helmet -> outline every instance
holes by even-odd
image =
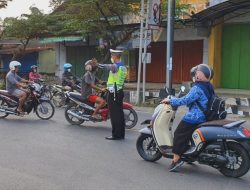
[[[91,63],[92,65],[92,60],[87,60],[89,61],[86,61],[84,65],[85,65],[85,71],[92,71],[92,67]]]
[[[201,64],[197,66],[196,72],[199,71],[200,71],[204,74],[207,79],[211,80],[213,78],[214,72],[212,68],[205,64]]]
[[[29,68],[31,69],[35,69],[39,67],[37,65],[33,65]]]
[[[86,61],[84,65],[85,65],[85,70],[88,71],[95,71],[98,67],[97,60],[95,59],[90,60]]]
[[[193,67],[192,67],[190,71],[191,78],[193,79],[195,76],[197,70],[197,66]]]
[[[21,67],[21,63],[17,61],[11,61],[9,65],[10,70],[15,70],[15,67]]]
[[[65,63],[64,66],[64,70],[70,69],[72,66],[70,63]]]

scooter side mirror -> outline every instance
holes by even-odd
[[[181,86],[181,92],[185,92],[186,89],[185,86]]]

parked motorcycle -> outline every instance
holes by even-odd
[[[66,105],[66,98],[65,93],[68,89],[67,90],[64,86],[58,85],[54,85],[53,87],[52,85],[51,91],[52,97],[51,97],[53,104],[57,107],[61,107]],[[73,86],[73,91],[76,92],[81,93],[81,82],[79,78],[76,78],[74,88]]]
[[[99,114],[101,119],[98,120],[91,117],[95,109],[94,104],[89,102],[88,100],[83,98],[80,94],[71,92],[66,92],[66,96],[68,100],[70,102],[65,110],[65,117],[67,121],[71,124],[75,125],[79,125],[86,121],[100,122],[105,121],[109,119],[109,110],[107,106],[107,105],[99,111]],[[137,124],[138,118],[137,114],[130,103],[123,102],[123,109],[125,121],[125,128],[130,129],[134,127]],[[106,96],[106,92],[100,96]]]
[[[28,90],[30,91],[30,94],[28,98],[24,104],[23,109],[27,114],[31,114],[32,109],[40,119],[47,120],[53,117],[55,110],[53,105],[49,99],[48,98],[41,95],[41,86],[35,83],[28,86]],[[24,116],[17,112],[18,102],[19,102],[18,98],[9,94],[8,91],[2,90],[0,90],[0,119],[6,118],[9,115]]]
[[[186,162],[191,163],[196,161],[200,164],[208,165],[220,171],[223,175],[236,178],[244,175],[250,170],[250,131],[242,126],[245,121],[216,120],[218,121],[212,121],[201,124],[197,130],[195,130],[190,140],[189,149],[182,155],[181,159]],[[140,135],[137,140],[136,147],[139,154],[144,160],[152,162],[159,160],[162,156],[168,158],[172,159],[173,157],[172,151],[173,141],[172,125],[175,117],[176,109],[168,105],[161,104],[156,108],[152,118],[152,120],[146,120],[141,124],[148,124],[148,126],[140,130]]]

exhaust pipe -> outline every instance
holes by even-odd
[[[0,108],[0,112],[4,112],[4,113],[16,115],[16,112],[4,109]]]
[[[67,113],[72,116],[78,119],[83,120],[89,121],[90,119],[89,120],[89,115],[85,115],[81,116],[75,113],[70,110],[67,110]]]

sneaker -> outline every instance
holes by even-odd
[[[183,162],[180,158],[177,162],[172,162],[169,168],[169,171],[172,172],[177,172],[180,167],[184,164],[184,160]]]
[[[102,118],[100,115],[93,115],[92,114],[91,119],[95,121],[99,121],[103,119]]]

